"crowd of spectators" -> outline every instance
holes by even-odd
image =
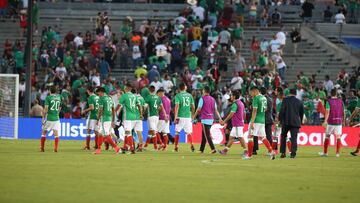
[[[340,72],[336,81],[331,81],[328,76],[322,83],[314,74],[310,77],[302,72],[298,73],[298,80],[290,84],[285,82],[287,65],[283,59],[287,37],[293,43],[295,55],[297,53],[297,44],[301,42],[300,28],[296,27],[288,34],[282,23],[281,13],[275,8],[270,14],[268,6],[262,7],[262,11],[258,13],[257,1],[236,0],[232,2],[220,0],[203,0],[182,10],[177,17],[166,22],[153,22],[149,20],[144,21],[139,25],[129,16],[123,21],[119,32],[113,30],[111,19],[106,12],[99,12],[95,19],[95,31],[61,33],[58,26],[43,27],[41,31],[41,43],[33,43],[32,82],[31,100],[38,111],[48,94],[48,87],[56,85],[63,99],[61,116],[65,118],[81,118],[81,112],[86,107],[87,97],[86,88],[90,85],[95,87],[102,86],[106,91],[117,102],[125,83],[131,81],[142,96],[147,96],[150,84],[157,89],[164,88],[167,95],[173,100],[179,83],[185,83],[197,102],[200,97],[203,86],[209,86],[222,115],[227,114],[231,91],[240,91],[249,115],[251,110],[251,100],[247,90],[254,85],[261,87],[276,101],[275,89],[283,89],[286,96],[292,87],[297,87],[297,97],[304,102],[308,124],[319,124],[323,113],[323,105],[331,89],[335,87],[343,97],[350,112],[356,98],[354,91],[360,89],[359,69],[354,69],[353,73]],[[4,53],[1,61],[2,71],[13,70],[24,77],[24,47],[20,40],[13,43],[7,40],[4,45]],[[270,39],[254,37],[249,41],[245,39],[246,26],[275,27],[279,30]],[[118,77],[113,73],[119,70],[134,70],[134,78]],[[260,4],[269,5],[278,4],[282,2],[260,1]],[[243,52],[251,50],[251,56],[247,59],[243,56]],[[223,82],[225,76],[231,78],[230,82]],[[297,1],[285,1],[291,4],[297,4]],[[308,20],[306,11],[302,17]],[[349,97],[344,96],[351,89]],[[245,12],[245,6],[250,10]],[[250,23],[245,26],[245,20]],[[20,97],[22,106],[22,91]]]

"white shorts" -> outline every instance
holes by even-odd
[[[186,134],[191,134],[192,132],[192,122],[191,118],[179,118],[179,121],[177,125],[176,123],[175,130],[176,132],[180,132],[183,128]]]
[[[245,127],[233,127],[230,133],[230,136],[235,138],[239,138],[244,137],[243,128]]]
[[[329,135],[333,135],[331,134],[338,135],[336,136],[342,135],[342,125],[327,125],[326,130],[326,134]]]
[[[87,122],[87,129],[93,130],[98,132],[99,130],[99,126],[97,125],[98,121],[94,119],[88,119]]]
[[[150,130],[156,131],[158,126],[159,121],[159,117],[157,116],[150,116],[152,117],[148,117],[148,121],[149,129]]]
[[[250,130],[249,135],[251,135],[261,137],[266,137],[265,126],[265,124],[254,123],[254,129],[252,130]]]
[[[126,120],[123,122],[124,128],[124,130],[127,131],[132,132],[130,131],[135,130],[136,132],[141,131],[141,132],[143,131],[143,127],[142,122],[141,120]]]
[[[168,134],[170,133],[169,124],[171,122],[167,121],[169,122],[165,122],[165,120],[159,120],[157,127],[157,132]]]
[[[60,121],[46,121],[43,127],[43,130],[49,131],[53,130],[58,131],[60,130]]]
[[[103,136],[107,136],[111,134],[112,130],[112,125],[111,127],[112,122],[110,121],[104,121],[106,122],[102,122],[101,125],[101,133]]]

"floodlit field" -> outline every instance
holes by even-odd
[[[47,140],[45,153],[38,152],[39,141],[11,140],[0,140],[0,203],[23,202],[45,203],[64,202],[195,202],[258,202],[285,202],[290,203],[299,202],[303,203],[358,202],[358,194],[360,179],[360,157],[352,157],[349,153],[352,149],[344,148],[340,158],[334,158],[334,149],[330,150],[330,157],[326,158],[317,157],[317,152],[321,149],[314,147],[300,147],[297,159],[278,159],[271,161],[265,154],[263,148],[253,160],[240,160],[240,146],[234,146],[228,156],[190,153],[187,145],[182,145],[179,153],[174,153],[170,150],[165,152],[157,152],[149,151],[132,155],[115,155],[113,151],[105,152],[101,155],[93,155],[92,152],[80,150],[84,142],[70,141],[60,141],[60,153],[52,153],[52,141]]]

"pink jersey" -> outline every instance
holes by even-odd
[[[162,98],[161,96],[162,104],[169,119],[170,115],[171,107],[171,102],[169,98],[165,96],[163,96]],[[159,120],[165,120],[165,115],[161,112],[159,112]]]

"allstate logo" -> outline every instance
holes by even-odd
[[[211,128],[210,129],[210,133],[214,144],[220,144],[223,140],[224,137],[223,132],[223,126],[222,126],[219,124],[213,124]]]

